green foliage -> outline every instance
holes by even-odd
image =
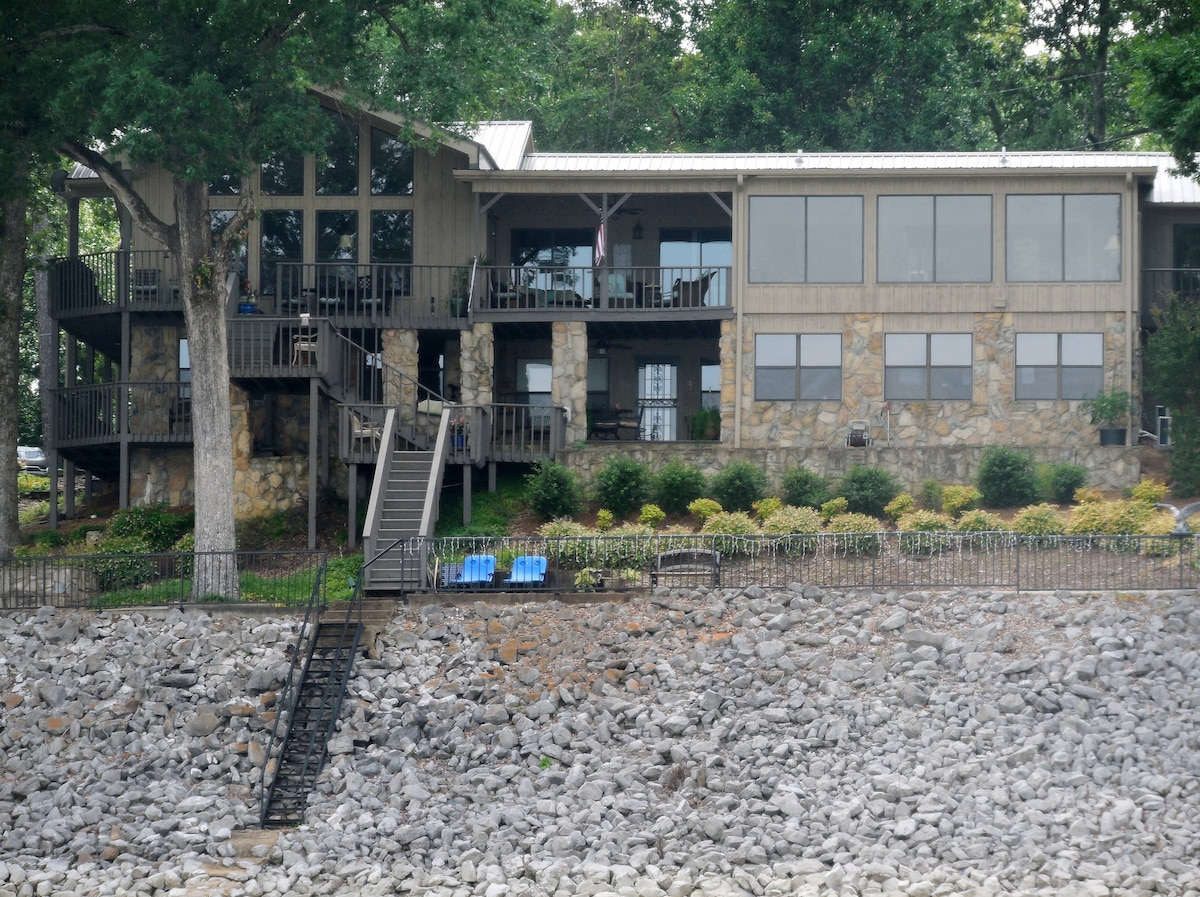
[[[1200,494],[1200,416],[1188,410],[1178,410],[1172,409],[1170,462],[1171,486],[1173,494],[1180,496],[1192,496]]]
[[[954,518],[948,514],[921,509],[917,509],[897,520],[897,529],[901,533],[900,548],[904,553],[920,555],[929,554],[947,547],[950,543],[948,539],[938,537],[937,534],[952,532],[955,528]]]
[[[851,467],[838,483],[836,491],[838,496],[846,498],[849,512],[879,517],[883,515],[886,507],[901,490],[899,483],[891,473],[882,469],[857,465]]]
[[[707,498],[698,498],[689,503],[688,508],[688,512],[702,522],[723,510],[721,506],[717,501]]]
[[[918,506],[927,510],[938,510],[942,508],[943,485],[939,480],[932,478],[927,478],[921,484],[916,496]]]
[[[614,455],[596,474],[591,485],[594,500],[603,507],[610,509],[617,518],[624,518],[647,501],[651,491],[651,475],[648,466],[624,455]]]
[[[1132,500],[1118,500],[1087,503],[1076,507],[1070,517],[1066,532],[1071,535],[1102,535],[1115,536],[1133,534],[1163,534],[1162,528],[1168,520],[1174,528],[1173,518],[1146,501]]]
[[[980,492],[974,486],[962,485],[952,485],[944,487],[942,495],[942,511],[952,517],[957,517],[963,512],[977,507],[981,498]]]
[[[582,491],[577,476],[560,463],[552,461],[545,461],[537,464],[525,480],[525,499],[529,508],[541,519],[550,520],[577,514],[582,507]]]
[[[1087,484],[1088,472],[1084,466],[1066,463],[1051,465],[1036,465],[1035,471],[1039,484],[1039,491],[1044,501],[1060,504],[1070,504],[1077,492]]]
[[[704,523],[701,533],[718,537],[713,542],[713,547],[724,555],[746,554],[756,546],[739,537],[758,535],[759,530],[754,520],[744,511],[722,512],[710,516]]]
[[[707,483],[705,475],[699,468],[678,458],[672,458],[666,462],[653,478],[653,500],[669,514],[681,514],[686,513],[691,502],[703,496]]]
[[[984,449],[976,481],[984,503],[993,507],[1015,507],[1034,503],[1040,497],[1032,453],[1005,446],[990,446]]]
[[[781,496],[785,504],[789,506],[819,508],[832,497],[828,481],[822,476],[802,467],[794,467],[785,471],[781,480]]]
[[[1091,423],[1100,427],[1117,428],[1127,427],[1133,408],[1133,401],[1130,392],[1117,389],[1109,389],[1082,403],[1081,408],[1089,413]]]
[[[657,529],[662,526],[666,519],[666,514],[661,508],[654,504],[646,504],[641,507],[638,521],[640,525],[653,529]]]
[[[715,439],[719,438],[721,417],[719,408],[706,408],[698,411],[693,415],[690,424],[690,434],[692,439],[698,441]]]
[[[916,501],[910,492],[901,492],[885,506],[884,511],[887,518],[893,521],[897,520],[903,516],[910,513],[916,509]]]
[[[858,513],[848,512],[834,515],[827,521],[826,532],[837,535],[836,547],[847,554],[874,554],[878,552],[880,545],[879,533],[884,529],[882,521],[868,515]]]
[[[159,503],[128,508],[117,511],[111,520],[109,530],[113,538],[135,538],[146,546],[143,550],[153,552],[168,552],[178,539],[193,528],[195,515],[189,510],[170,509],[167,505]]]
[[[823,504],[820,509],[820,513],[823,520],[828,524],[834,517],[848,513],[848,499],[839,496],[828,501]]]
[[[997,514],[980,509],[973,509],[965,512],[956,521],[955,528],[961,532],[1002,532],[1008,529],[1006,522]]]
[[[781,535],[790,534],[816,534],[822,531],[823,521],[818,513],[814,508],[804,507],[783,506],[761,519],[761,528],[764,533]]]
[[[613,513],[610,510],[601,508],[597,513],[595,526],[599,532],[606,532],[612,529],[615,521]]]
[[[1168,487],[1164,484],[1148,478],[1143,478],[1131,489],[1131,496],[1133,500],[1153,504],[1164,501],[1169,491]]]
[[[46,492],[49,488],[49,480],[48,476],[22,472],[17,476],[17,489],[18,493],[25,495],[36,492]]]
[[[1158,322],[1158,327],[1147,339],[1145,351],[1147,377],[1146,386],[1157,402],[1167,405],[1172,412],[1170,466],[1173,493],[1182,496],[1200,495],[1200,304],[1175,298]],[[1196,171],[1193,154],[1198,147],[1194,144],[1186,152],[1188,171]],[[1194,80],[1200,75],[1189,61],[1187,79]],[[1195,59],[1194,41],[1197,35],[1194,29],[1189,38],[1193,45],[1190,58]],[[1190,115],[1188,127],[1195,134],[1198,125]],[[1177,161],[1185,158],[1177,151]]]
[[[711,483],[711,491],[714,498],[726,509],[732,511],[750,511],[754,503],[765,496],[767,488],[767,475],[763,469],[749,462],[743,461],[734,461],[715,475]]]
[[[102,592],[138,586],[151,580],[155,572],[154,560],[147,554],[154,550],[139,535],[110,535],[97,544],[95,550],[98,557],[92,566],[97,578],[97,583]]]
[[[754,516],[761,520],[779,511],[784,505],[781,499],[773,496],[769,496],[758,501],[753,504],[752,509]]]
[[[440,536],[495,536],[507,534],[514,519],[527,510],[526,478],[518,472],[504,471],[498,476],[495,493],[484,490],[475,491],[472,498],[472,520],[470,525],[462,525],[462,490],[447,490],[443,494],[436,534]]]
[[[1013,519],[1012,527],[1015,532],[1028,536],[1052,536],[1061,535],[1066,532],[1066,522],[1062,515],[1054,505],[1042,503],[1028,506],[1022,509]]]

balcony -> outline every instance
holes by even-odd
[[[1195,302],[1200,300],[1200,268],[1149,268],[1142,271],[1140,324],[1143,328],[1156,329],[1158,317],[1167,310],[1172,300],[1177,299],[1187,302]]]

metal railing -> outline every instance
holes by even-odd
[[[122,381],[60,388],[49,391],[55,422],[55,446],[62,447],[111,443],[127,437],[134,442],[186,442],[192,439],[192,416],[191,385],[187,383],[152,381]]]
[[[513,591],[574,592],[646,589],[656,585],[696,585],[695,570],[677,580],[657,569],[657,558],[668,552],[701,551],[719,555],[718,585],[731,588],[785,588],[796,582],[828,588],[1002,588],[1020,591],[1071,590],[1174,590],[1200,587],[1197,536],[1024,536],[1013,533],[902,533],[891,532],[776,536],[667,535],[575,537],[455,537],[396,545],[395,551],[408,563],[427,563],[424,575],[432,591],[463,592]],[[473,554],[495,558],[495,572],[487,581],[457,582],[443,572]],[[546,574],[535,581],[511,581],[515,559],[530,556],[546,558]]]
[[[101,609],[135,606],[208,606],[224,603],[297,609],[312,601],[325,602],[326,551],[238,552],[177,552],[18,557],[0,562],[0,611],[34,610],[42,606]],[[206,569],[226,567],[236,572],[238,595],[193,595],[193,573],[199,561]]]
[[[117,251],[60,259],[51,265],[49,296],[52,316],[61,317],[127,310],[148,311],[182,311],[178,267],[174,256],[164,251]]]
[[[521,266],[481,266],[475,298],[477,308],[527,310],[540,309],[647,310],[713,308],[730,306],[730,267],[614,267],[525,265]]]
[[[1147,268],[1142,270],[1141,279],[1141,326],[1155,326],[1157,317],[1166,311],[1174,300],[1193,302],[1200,300],[1200,268]]]

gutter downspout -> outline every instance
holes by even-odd
[[[1138,304],[1138,285],[1140,281],[1140,229],[1134,227],[1134,222],[1140,220],[1141,212],[1136,206],[1138,184],[1132,172],[1126,172],[1126,178],[1129,212],[1125,215],[1128,235],[1130,272],[1128,278],[1128,318],[1126,328],[1126,391],[1137,396],[1137,405],[1139,412],[1130,430],[1134,447],[1138,444],[1141,430],[1141,419],[1140,410],[1143,399],[1141,391],[1141,377],[1134,377],[1134,341],[1140,333],[1140,320]],[[1139,387],[1137,392],[1134,391],[1135,378]]]
[[[734,327],[735,351],[733,427],[734,433],[733,448],[740,448],[742,441],[742,416],[743,394],[741,373],[743,360],[744,293],[742,286],[744,277],[737,272],[746,270],[748,245],[748,240],[745,234],[748,216],[746,206],[744,174],[737,174],[734,196],[734,208],[736,213],[734,223],[737,233],[735,244],[739,246],[737,258],[743,264],[734,266],[731,291],[735,307],[735,323]]]

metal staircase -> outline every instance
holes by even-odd
[[[356,593],[356,600],[346,607],[344,616],[317,620],[307,641],[303,670],[295,688],[274,776],[263,797],[260,824],[263,828],[297,825],[302,822],[310,793],[327,758],[329,741],[335,730],[343,698],[351,675],[363,628],[359,609],[361,604]],[[306,637],[302,631],[299,645],[305,645]]]

